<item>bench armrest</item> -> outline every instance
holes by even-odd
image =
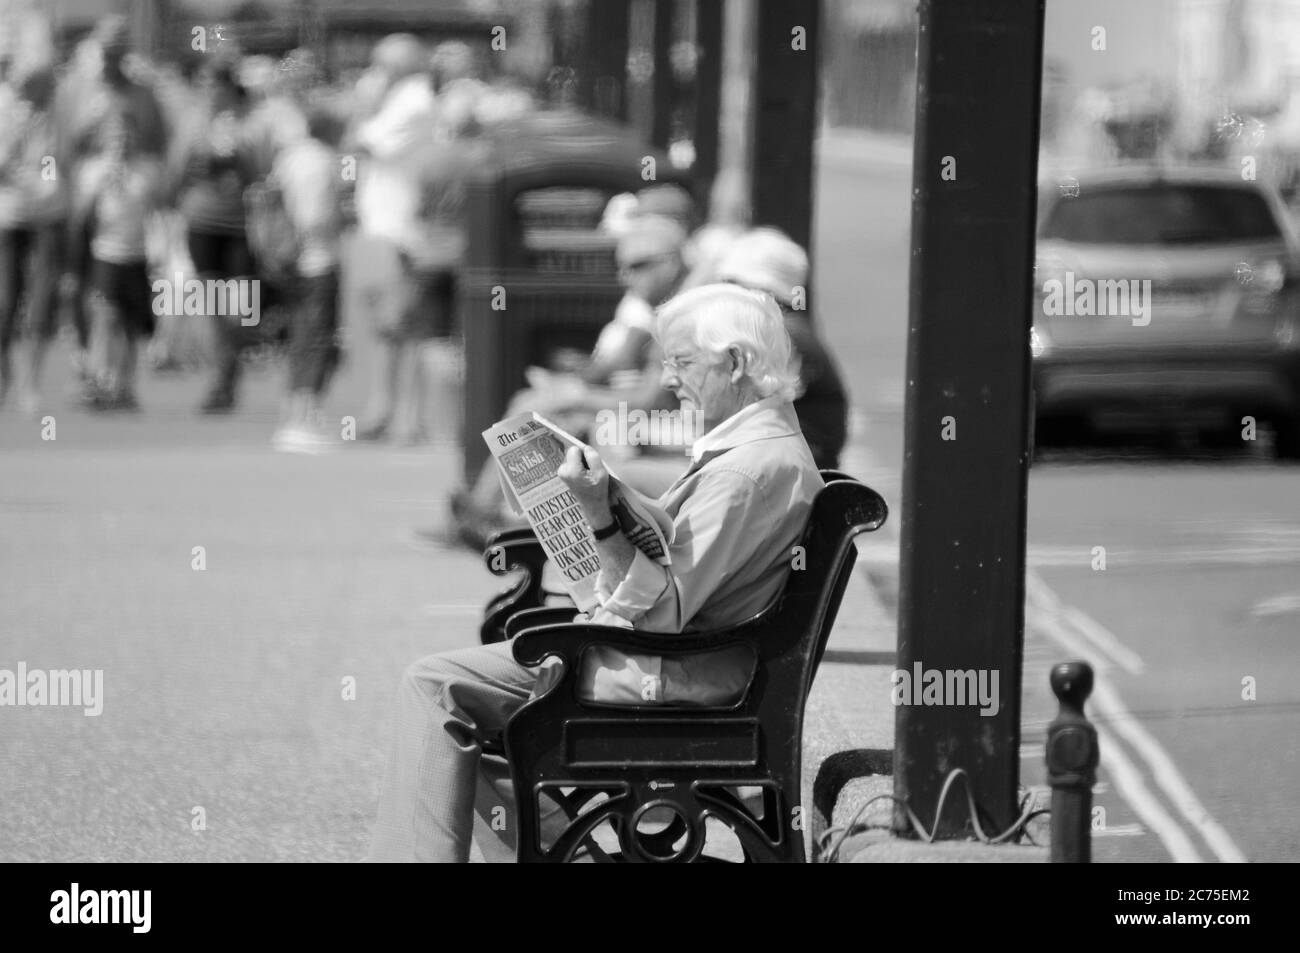
[[[728,638],[737,628],[732,628],[716,632],[681,634],[652,633],[618,627],[569,622],[522,629],[512,642],[515,660],[526,666],[535,666],[548,656],[559,656],[571,670],[587,646],[600,643],[625,652],[670,656],[676,656],[723,648],[729,644],[744,641],[738,634]]]
[[[526,629],[544,626],[572,623],[579,610],[574,606],[545,606],[517,611],[505,624],[505,635],[507,639],[512,639]]]

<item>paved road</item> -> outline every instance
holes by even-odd
[[[1091,710],[1103,729],[1103,772],[1096,804],[1105,810],[1105,828],[1093,843],[1101,860],[1294,860],[1300,856],[1300,830],[1291,792],[1299,777],[1293,728],[1300,703],[1300,496],[1300,469],[1274,464],[1264,452],[1228,454],[1115,452],[1094,446],[1058,450],[1031,471],[1029,511],[1031,582],[1027,619],[1022,780],[1042,784],[1042,735],[1055,708],[1045,684],[1050,663],[1082,654],[1103,670]],[[897,501],[901,472],[910,174],[905,151],[874,148],[839,150],[824,163],[818,228],[819,302],[824,332],[852,373],[859,424],[874,461],[872,478],[892,502]],[[889,585],[888,553],[876,548],[882,581]],[[1105,547],[1105,569],[1093,569],[1097,546]]]

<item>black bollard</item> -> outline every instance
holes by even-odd
[[[1045,755],[1049,783],[1052,789],[1050,861],[1054,863],[1091,863],[1090,829],[1092,792],[1099,756],[1097,733],[1084,714],[1083,705],[1093,689],[1094,674],[1090,665],[1082,661],[1058,663],[1051,671],[1050,684],[1060,704],[1058,716],[1048,727]]]

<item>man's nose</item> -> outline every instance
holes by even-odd
[[[675,369],[669,366],[664,366],[661,373],[661,387],[665,389],[673,390],[681,384]]]

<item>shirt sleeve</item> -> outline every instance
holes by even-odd
[[[633,562],[625,577],[613,586],[602,569],[597,581],[597,595],[603,598],[601,612],[615,615],[630,624],[640,619],[656,604],[669,588],[669,569],[651,560],[639,549],[635,549]],[[618,622],[608,622],[602,624],[623,624]]]
[[[726,579],[750,558],[756,541],[767,538],[771,515],[763,502],[761,489],[753,478],[733,470],[720,469],[702,479],[683,503],[675,520],[675,538],[670,548],[671,566],[661,567],[638,550],[628,573],[602,607],[649,630],[681,632]]]

